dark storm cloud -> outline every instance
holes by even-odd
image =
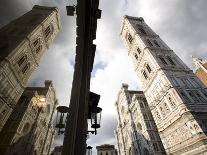
[[[26,1],[22,0],[1,0],[0,3],[0,12],[1,16],[0,21],[0,27],[1,27],[7,24],[12,20],[13,20],[18,17],[22,15],[31,9],[33,5],[31,1],[29,0]]]
[[[207,31],[206,27],[207,23],[207,11],[205,7],[207,5],[207,1],[203,0],[196,1],[192,0],[172,1],[166,1],[160,0],[159,2],[155,1],[150,4],[153,10],[155,8],[151,13],[152,16],[157,15],[156,20],[152,22],[149,14],[146,19],[147,23],[152,24],[152,29],[154,29],[156,33],[158,33],[161,37],[176,53],[178,55],[187,63],[187,65],[193,68],[192,64],[192,60],[190,56],[191,54],[196,56],[205,58],[206,56],[207,47],[202,45],[204,45],[207,43]],[[144,17],[146,15],[141,13],[142,11],[139,13]],[[142,9],[140,5],[140,11]]]

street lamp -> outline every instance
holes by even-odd
[[[42,109],[44,106],[45,108],[46,103],[46,99],[45,96],[36,94],[35,95],[32,99],[32,101],[33,105],[39,107],[37,108]]]
[[[92,155],[92,147],[91,146],[87,146],[86,150],[87,148],[87,153],[85,154],[89,155]]]
[[[87,131],[90,132],[93,134],[95,133],[96,136],[97,132],[97,129],[100,128],[101,116],[101,114],[102,108],[98,107],[94,107],[91,111],[91,119],[90,117],[91,121],[91,128],[96,129],[93,131]]]
[[[59,135],[64,133],[65,125],[66,118],[68,113],[69,113],[69,108],[65,106],[59,106],[56,108],[57,110],[56,125],[55,127],[58,128],[58,135]],[[59,123],[58,120],[58,115],[59,117]]]

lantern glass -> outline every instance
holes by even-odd
[[[56,126],[54,127],[58,128],[58,134],[63,133],[64,133],[65,123],[67,115],[69,111],[69,108],[64,106],[60,106],[58,107],[57,108],[57,113],[56,122]]]
[[[86,155],[92,155],[92,147],[91,146],[87,146],[86,150],[87,148],[87,152]]]
[[[98,107],[94,107],[96,108],[92,109],[91,114],[91,128],[96,128],[94,129],[100,128],[101,114],[102,108]]]

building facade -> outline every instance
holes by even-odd
[[[128,85],[126,84],[122,84],[121,90],[119,91],[116,103],[116,106],[118,114],[118,124],[117,128],[115,132],[116,142],[117,140],[118,151],[119,155],[160,155],[165,154],[164,148],[161,141],[153,118],[147,102],[144,95],[142,91],[138,91],[128,90]]]
[[[103,144],[105,145],[101,145],[96,147],[97,151],[97,155],[117,155],[117,151],[114,146],[115,145]]]
[[[59,13],[57,8],[53,7],[34,6],[32,10],[0,29],[0,52],[1,50],[0,59],[0,132],[13,110],[15,106],[23,92],[27,84],[28,80],[32,73],[37,67],[39,63],[42,56],[49,47],[55,37],[60,30],[60,20]]]
[[[195,57],[193,57],[193,63],[194,63],[196,67],[196,71],[195,72],[196,76],[200,79],[200,82],[201,80],[206,87],[207,85],[207,60],[203,60]]]
[[[132,58],[135,67],[135,71],[142,83],[143,90],[158,129],[160,137],[162,141],[167,154],[199,154],[207,152],[207,139],[206,135],[207,127],[206,123],[207,119],[207,89],[194,74],[184,63],[162,40],[144,21],[144,19],[135,17],[125,16],[122,21],[121,28],[121,36],[128,50],[128,53]]]
[[[57,101],[55,91],[51,81],[45,81],[45,87],[26,87],[26,88],[18,102],[14,110],[0,133],[0,151],[2,155],[46,155],[49,153],[51,144],[53,140],[55,131],[53,125],[54,113],[57,105]]]

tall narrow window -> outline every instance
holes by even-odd
[[[33,45],[35,48],[40,41],[40,39],[35,40],[33,43]]]
[[[22,56],[20,59],[19,59],[17,63],[19,67],[26,61],[27,57],[27,55]]]
[[[151,68],[147,63],[146,67],[149,73],[151,72]]]
[[[167,58],[171,65],[175,65],[174,61],[168,56],[167,57]]]
[[[147,34],[145,30],[142,28],[138,28],[141,33],[143,34]]]
[[[154,44],[158,47],[160,47],[160,46],[156,40],[153,40]]]
[[[139,48],[138,49],[137,47],[137,51],[140,55],[141,51]]]
[[[155,151],[159,151],[159,147],[158,147],[157,143],[153,143],[153,147]]]
[[[153,46],[153,45],[149,39],[147,39],[147,42],[149,46]]]
[[[143,75],[145,79],[148,79],[148,77],[145,71],[143,71]]]
[[[145,122],[146,124],[147,129],[151,129],[151,125],[150,122]]]
[[[51,32],[51,25],[49,25],[45,30],[44,32],[46,37],[48,37]]]
[[[161,62],[165,65],[167,65],[167,63],[163,57],[160,57]]]
[[[25,74],[27,72],[30,67],[30,63],[27,63],[22,69],[22,73]]]
[[[42,47],[42,45],[41,45],[37,47],[36,52],[37,53],[39,53],[41,51]]]
[[[190,101],[186,94],[184,93],[186,92],[180,91],[181,96],[182,96],[185,101],[190,102]]]
[[[203,98],[203,97],[199,92],[195,90],[194,92],[197,97],[203,102],[207,101]]]
[[[189,91],[188,93],[192,99],[196,102],[199,102],[200,101],[194,93],[193,91]]]
[[[173,101],[171,97],[168,97],[168,99],[170,103],[171,106],[174,107],[176,106],[174,101]]]
[[[134,54],[134,58],[135,56],[136,60],[138,60],[138,56],[135,52]]]
[[[128,36],[128,40],[130,44],[132,43],[133,39],[131,35],[129,33]]]

